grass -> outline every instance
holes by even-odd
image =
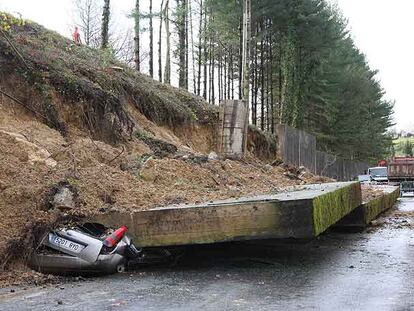
[[[405,138],[399,138],[394,140],[395,155],[398,156],[407,156],[404,151],[404,145],[407,141],[412,143],[411,144],[414,146],[414,137],[409,137]]]

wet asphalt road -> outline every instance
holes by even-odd
[[[0,310],[256,310],[414,310],[414,230],[409,225],[413,218],[395,218],[391,215],[384,218],[385,222],[381,227],[362,233],[327,233],[317,240],[309,242],[257,242],[249,244],[229,244],[188,249],[181,263],[173,268],[152,268],[125,274],[87,280],[80,282],[17,290],[12,294],[9,289],[0,289]],[[414,211],[414,199],[403,199],[398,206],[398,210],[407,212]]]

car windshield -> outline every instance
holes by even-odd
[[[387,177],[387,168],[373,168],[375,169],[370,169],[370,175],[374,177]]]

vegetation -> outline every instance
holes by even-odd
[[[179,74],[178,85],[195,93],[213,104],[226,99],[242,98],[244,93],[249,95],[252,124],[265,131],[274,132],[276,125],[281,123],[306,130],[316,135],[322,149],[351,159],[370,160],[381,158],[390,152],[392,141],[387,132],[392,123],[393,103],[383,99],[384,92],[376,78],[377,72],[370,68],[363,53],[356,47],[347,30],[347,23],[337,8],[331,6],[324,0],[259,0],[252,3],[251,27],[252,31],[250,66],[247,89],[243,82],[243,0],[177,0],[175,6],[166,1],[160,15],[165,21],[168,10],[172,10],[171,18],[177,33],[175,40],[175,56]],[[170,62],[166,61],[166,69],[170,70]],[[164,79],[169,84],[171,79]]]
[[[388,151],[392,141],[387,134],[387,129],[392,125],[391,118],[394,105],[383,98],[384,91],[375,77],[377,72],[370,69],[364,55],[357,49],[346,29],[347,25],[339,11],[322,0],[299,0],[295,1],[275,0],[254,1],[252,12],[252,27],[253,31],[252,54],[252,71],[250,79],[252,123],[262,129],[273,132],[276,124],[283,123],[316,134],[321,147],[326,150],[348,158],[366,160],[379,158]],[[240,1],[211,0],[206,3],[207,11],[212,13],[208,17],[207,37],[210,56],[209,62],[218,68],[218,100],[233,98],[234,84],[240,84],[240,52],[240,36],[239,27],[242,14]],[[233,51],[232,58],[227,51]],[[216,99],[210,96],[211,102]]]
[[[384,91],[376,77],[377,71],[370,68],[364,55],[355,45],[347,29],[347,24],[340,11],[325,0],[259,0],[252,2],[251,19],[242,14],[245,0],[194,0],[158,1],[156,10],[153,1],[144,2],[137,0],[131,10],[135,19],[135,44],[132,53],[135,60],[134,68],[141,72],[145,69],[140,63],[149,61],[149,75],[154,76],[155,67],[158,66],[158,80],[167,84],[176,83],[181,88],[202,97],[213,105],[222,100],[244,98],[249,99],[252,125],[273,134],[277,124],[285,124],[313,133],[318,138],[319,148],[343,157],[358,160],[376,160],[392,153],[392,139],[387,130],[392,126],[393,103],[384,99]],[[65,55],[41,41],[29,47],[22,43],[20,48],[31,59],[36,59],[35,66],[41,73],[46,67],[39,63],[33,51],[37,48],[45,49],[47,57],[39,57],[50,66],[51,86],[61,92],[60,87],[70,87],[61,94],[68,96],[79,95],[77,100],[87,97],[87,91],[95,88],[94,94],[101,92],[99,99],[113,107],[120,107],[120,95],[126,92],[133,98],[143,112],[152,119],[172,124],[195,118],[201,120],[200,111],[210,110],[191,97],[192,109],[185,105],[175,105],[175,98],[161,99],[158,92],[152,93],[145,88],[134,86],[134,80],[139,79],[148,85],[153,81],[129,68],[111,75],[102,73],[107,66],[123,66],[116,61],[110,48],[110,0],[101,1],[99,6],[92,6],[93,0],[75,0],[86,4],[77,7],[99,7],[103,13],[101,43],[104,51],[95,51],[86,47],[73,47],[67,41],[63,44],[58,40],[60,47],[68,51]],[[140,34],[145,31],[150,31],[149,57],[141,57],[143,50]],[[158,49],[154,49],[154,18],[159,20]],[[92,68],[100,70],[90,70],[90,63],[80,53],[88,54],[92,59],[98,55],[99,64],[92,64]],[[178,68],[178,82],[171,74],[173,65]],[[242,55],[247,45],[250,56],[245,62]],[[242,39],[251,28],[251,41]],[[167,87],[157,83],[157,89]],[[46,59],[52,54],[50,65]],[[188,97],[183,91],[179,97]],[[34,42],[29,38],[29,45]]]
[[[395,156],[405,156],[412,157],[414,154],[414,137],[408,137],[404,138],[399,138],[395,140],[394,139],[394,144]]]
[[[133,105],[152,121],[173,127],[190,124],[196,120],[202,123],[212,122],[216,117],[216,110],[201,99],[186,92],[157,82],[117,61],[109,49],[98,50],[85,46],[78,46],[71,41],[32,22],[22,25],[12,25],[7,35],[0,35],[0,76],[3,82],[19,79],[26,84],[26,89],[34,89],[40,100],[28,100],[29,109],[48,121],[49,125],[66,134],[66,128],[58,113],[56,97],[60,97],[63,103],[74,106],[79,119],[94,137],[115,143],[123,136],[132,135],[136,125],[128,113],[128,104]],[[0,23],[4,21],[0,14]]]

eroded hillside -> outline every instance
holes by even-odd
[[[284,187],[303,183],[324,181],[305,172],[287,171],[286,167],[268,165],[251,154],[243,161],[222,160],[209,153],[215,150],[215,128],[217,120],[217,109],[198,98],[178,89],[163,85],[120,64],[109,53],[75,45],[68,40],[31,22],[20,25],[14,25],[5,36],[0,36],[0,102],[0,232],[1,237],[0,246],[2,268],[6,268],[16,258],[23,258],[29,254],[33,240],[41,231],[57,222],[81,219],[92,213],[104,213],[113,209],[136,210],[178,203],[190,203],[277,191]],[[62,184],[71,187],[75,195],[73,208],[66,210],[54,209],[50,198]],[[252,135],[258,141],[267,139],[255,130]]]

